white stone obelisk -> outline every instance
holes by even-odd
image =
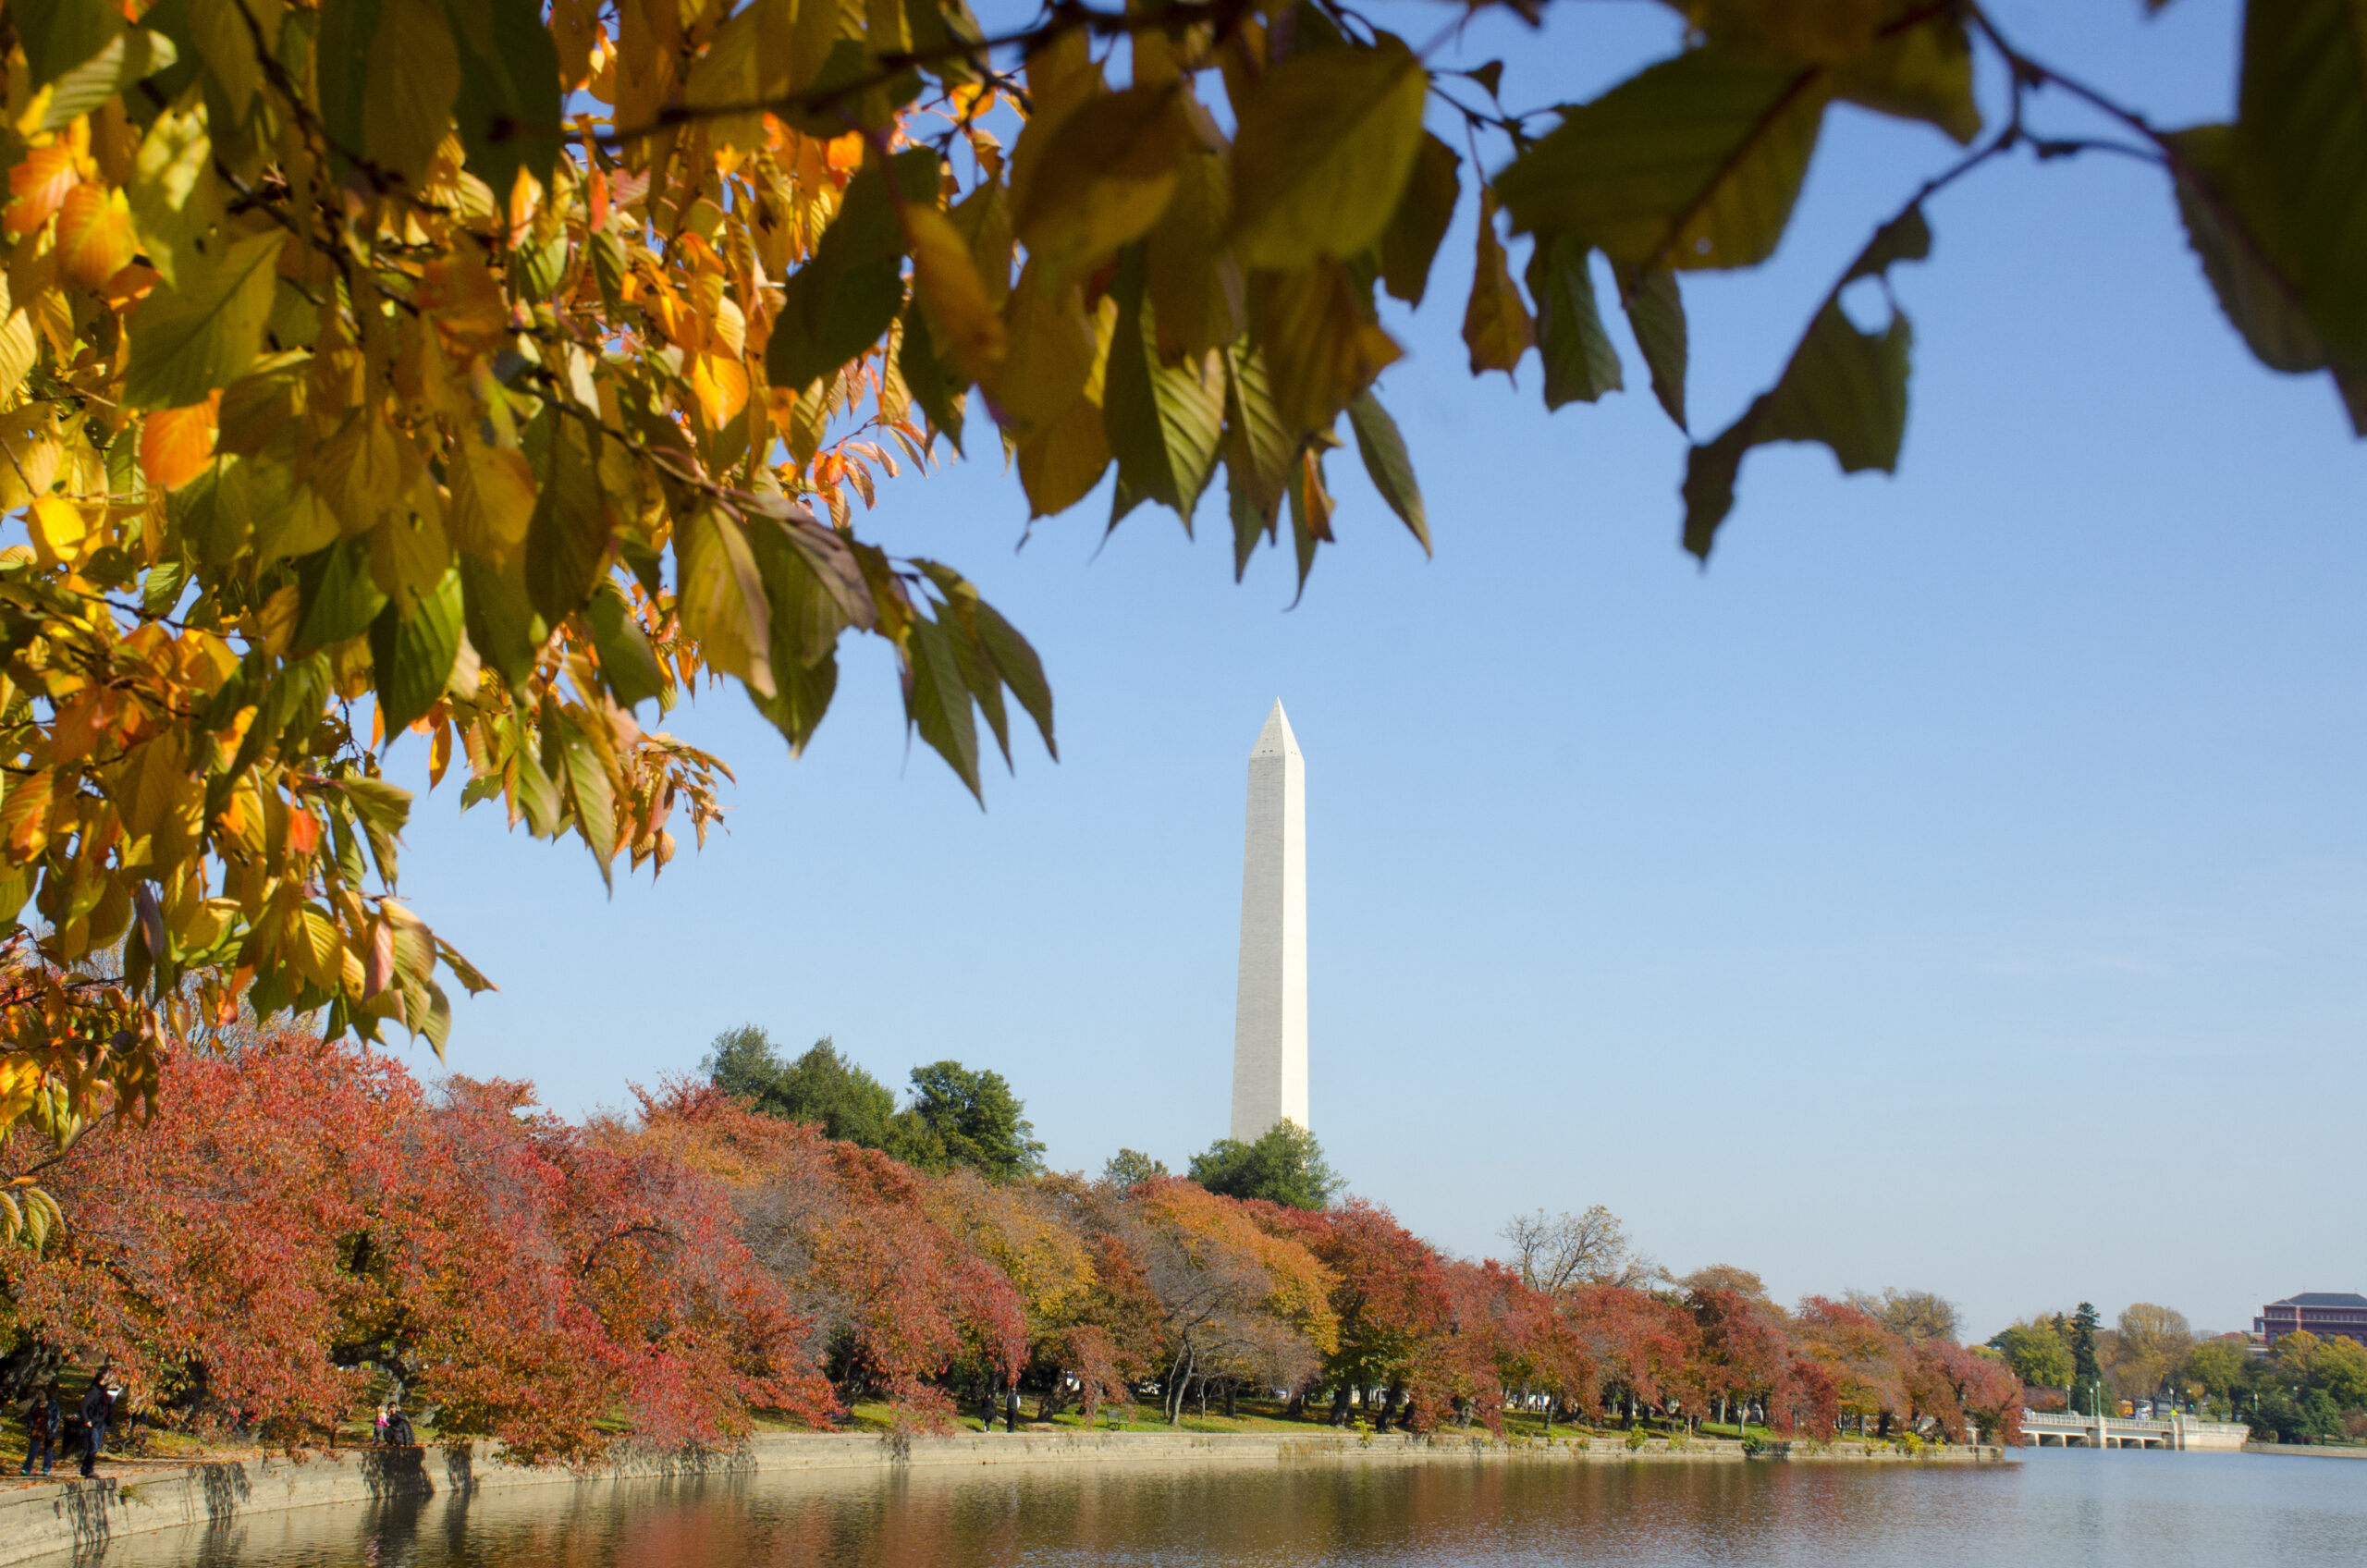
[[[1275,702],[1249,757],[1231,1137],[1251,1143],[1284,1118],[1307,1127],[1307,1011],[1305,763],[1280,701]]]

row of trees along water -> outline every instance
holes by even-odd
[[[2286,1441],[2367,1440],[2367,1347],[2345,1338],[2324,1339],[2305,1331],[2281,1336],[2265,1354],[2257,1354],[2243,1333],[2197,1335],[2183,1314],[2154,1303],[2133,1303],[2106,1329],[2092,1305],[2083,1302],[2072,1313],[2042,1314],[2016,1322],[1987,1342],[2033,1390],[2030,1408],[2089,1413],[2146,1403],[2248,1422],[2257,1439]]]
[[[398,1398],[439,1437],[490,1436],[521,1457],[585,1460],[618,1443],[729,1442],[761,1423],[943,1429],[981,1403],[1021,1393],[1030,1420],[1282,1418],[1423,1432],[1445,1426],[1613,1420],[1639,1434],[1746,1417],[1777,1433],[1961,1439],[1970,1424],[2010,1434],[2020,1386],[1999,1360],[1958,1346],[1945,1305],[1914,1293],[1777,1305],[1749,1272],[1717,1267],[1676,1280],[1636,1255],[1606,1210],[1516,1220],[1503,1261],[1464,1261],[1410,1233],[1382,1207],[1343,1193],[1311,1137],[1288,1123],[1252,1145],[1220,1141],[1179,1176],[1130,1151],[1097,1180],[1048,1172],[1020,1101],[999,1075],[948,1061],[915,1069],[905,1103],[824,1042],[793,1061],[750,1029],[720,1037],[702,1075],[636,1094],[632,1109],[571,1122],[537,1109],[530,1084],[452,1078],[432,1091],[381,1051],[299,1032],[253,1032],[169,1058],[153,1119],[100,1115],[46,1174],[71,1218],[40,1247],[0,1252],[12,1349],[0,1368],[11,1398],[66,1366],[113,1363],[154,1427],[296,1446],[326,1441],[378,1399]]]

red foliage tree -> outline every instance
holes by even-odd
[[[930,1215],[929,1177],[877,1152],[828,1139],[816,1128],[763,1116],[702,1084],[670,1084],[642,1100],[643,1132],[726,1183],[746,1241],[816,1329],[808,1348],[828,1369],[843,1398],[884,1397],[903,1420],[931,1429],[947,1425],[955,1406],[945,1378],[1000,1387],[1014,1381],[1028,1354],[1027,1322],[1020,1293],[998,1268]]]
[[[165,1109],[145,1126],[115,1121],[87,1136],[57,1171],[56,1190],[73,1194],[77,1224],[44,1255],[0,1254],[21,1326],[76,1358],[115,1362],[160,1416],[205,1429],[250,1426],[280,1443],[327,1440],[364,1397],[373,1372],[390,1375],[435,1412],[442,1432],[491,1434],[522,1457],[590,1457],[611,1442],[607,1418],[622,1414],[638,1439],[661,1445],[725,1439],[743,1430],[752,1406],[827,1416],[828,1390],[797,1353],[804,1324],[740,1241],[720,1189],[683,1170],[667,1170],[527,1110],[520,1085],[460,1084],[439,1106],[391,1058],[358,1046],[281,1032],[217,1057],[184,1053],[168,1062]]]

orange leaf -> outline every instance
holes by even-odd
[[[217,389],[204,403],[156,411],[147,416],[141,430],[139,450],[141,471],[151,485],[166,491],[176,490],[202,472],[212,457],[216,429],[216,415],[221,395]]]
[[[79,182],[70,148],[62,142],[30,151],[8,172],[8,185],[13,200],[6,215],[6,232],[10,239],[18,239],[38,229],[59,206],[67,195]]]
[[[70,280],[86,288],[98,288],[132,260],[136,248],[123,194],[84,183],[67,192],[59,210],[56,251],[63,271]]]

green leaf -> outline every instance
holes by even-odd
[[[1377,491],[1414,534],[1428,555],[1432,551],[1425,508],[1410,458],[1397,425],[1368,388],[1351,400],[1347,410],[1362,462]]]
[[[967,388],[955,387],[955,374],[937,349],[925,312],[914,300],[902,312],[903,327],[897,362],[906,384],[934,430],[950,437],[957,453],[961,451]]]
[[[464,610],[462,583],[458,570],[448,570],[435,592],[423,595],[408,617],[392,601],[371,621],[370,633],[375,684],[385,731],[390,739],[428,712],[442,694],[452,675],[461,638]]]
[[[1121,263],[1115,291],[1121,306],[1105,376],[1102,418],[1119,476],[1110,528],[1141,500],[1152,500],[1176,512],[1188,530],[1201,496],[1215,469],[1224,414],[1222,374],[1212,354],[1191,355],[1171,367],[1159,359],[1155,319],[1144,289],[1144,266],[1139,251],[1129,251]]]
[[[1424,296],[1434,258],[1452,221],[1461,193],[1460,160],[1453,148],[1434,134],[1425,132],[1405,185],[1380,242],[1383,285],[1390,295],[1417,307]]]
[[[886,175],[877,162],[866,163],[849,182],[838,215],[824,232],[811,261],[787,279],[783,303],[767,348],[767,374],[772,386],[802,388],[833,372],[871,348],[889,329],[904,303],[902,227],[896,218]],[[896,162],[906,199],[933,199],[937,162],[933,150],[916,149],[926,164],[926,189],[916,195],[910,190],[919,170],[909,153]]]
[[[963,683],[959,663],[948,630],[934,619],[917,619],[912,624],[907,656],[906,699],[908,717],[924,741],[945,759],[983,805],[976,732],[970,690]]]
[[[388,600],[371,570],[366,539],[355,536],[298,561],[300,605],[297,631],[290,650],[298,655],[340,642],[367,631]]]
[[[274,266],[286,232],[276,227],[229,242],[211,257],[192,257],[178,269],[183,275],[179,287],[158,286],[129,318],[130,359],[124,396],[131,408],[141,410],[191,405],[243,374],[260,351],[264,323],[270,312],[276,275]]]
[[[1961,145],[1979,136],[1982,121],[1974,92],[1972,48],[1961,18],[1947,12],[1881,39],[1867,54],[1840,67],[1834,78],[1835,95],[1876,111],[1935,125]]]
[[[2360,194],[2367,189],[2367,5],[2359,0],[2252,0],[2247,5],[2236,142],[2243,184],[2256,193],[2250,209],[2263,230],[2264,250],[2288,272],[2310,319],[2333,358],[2349,366],[2367,365],[2367,203]]]
[[[2263,194],[2240,156],[2232,126],[2209,125],[2169,134],[2165,139],[2179,155],[2174,168],[2176,196],[2187,233],[2225,313],[2260,361],[2273,370],[2302,374],[2329,367],[2332,356],[2300,300],[2288,264],[2266,252],[2270,226],[2261,220]],[[2340,365],[2332,367],[2355,431],[2367,435],[2367,415],[2354,391],[2367,381]]]
[[[1177,183],[1177,165],[1189,136],[1183,116],[1180,89],[1170,83],[1098,94],[1059,119],[1040,156],[1031,161],[1031,177],[1012,193],[1012,224],[1016,237],[1054,282],[1090,269],[1157,224]]]
[[[145,28],[121,28],[92,55],[60,73],[50,84],[51,93],[39,126],[43,130],[61,130],[79,116],[93,112],[133,85],[173,66],[178,57],[175,44],[162,32]],[[89,0],[81,0],[92,9],[102,8]]]
[[[1895,262],[1922,259],[1929,254],[1931,232],[1919,206],[1880,230],[1824,302],[1773,388],[1757,398],[1742,418],[1710,443],[1693,447],[1684,485],[1686,507],[1685,548],[1706,561],[1718,528],[1732,508],[1735,481],[1743,456],[1753,447],[1776,442],[1816,442],[1829,447],[1846,473],[1877,469],[1894,472],[1905,426],[1911,340],[1910,324],[1894,305],[1891,322],[1882,333],[1862,332],[1839,307],[1841,288],[1861,277],[1882,276]]]
[[[1755,264],[1772,254],[1785,227],[1814,147],[1829,95],[1826,73],[1711,43],[1655,65],[1585,105],[1566,111],[1562,124],[1515,159],[1494,183],[1519,232],[1555,231],[1628,267],[1727,268]]]
[[[1234,240],[1245,264],[1255,267],[1300,268],[1325,255],[1340,258],[1357,256],[1378,240],[1396,206],[1423,137],[1422,118],[1429,78],[1421,61],[1401,41],[1382,33],[1375,45],[1324,48],[1292,55],[1265,73],[1236,108],[1240,121],[1233,150]]]
[[[1145,240],[1146,287],[1161,343],[1170,354],[1195,355],[1238,341],[1245,321],[1245,281],[1240,265],[1223,241],[1231,220],[1231,176],[1228,153],[1193,141],[1178,161],[1175,189],[1159,221]]]
[[[558,721],[561,741],[560,756],[568,801],[573,810],[577,829],[594,854],[605,883],[613,888],[612,866],[617,846],[612,782],[599,750],[572,717],[561,715]]]
[[[96,56],[125,31],[125,24],[119,8],[95,0],[11,0],[7,13],[26,55],[31,88],[37,91]]]
[[[527,680],[546,632],[545,624],[536,618],[526,589],[521,557],[514,557],[507,565],[497,566],[463,552],[458,562],[463,586],[465,622],[470,643],[483,659],[514,692]]]
[[[350,158],[363,153],[365,142],[365,106],[370,82],[370,48],[385,9],[384,0],[323,0],[319,7],[314,53],[314,86],[322,128],[339,169],[349,168]]]
[[[614,529],[598,477],[599,437],[582,418],[560,414],[553,426],[535,506],[528,524],[524,556],[524,579],[532,606],[554,626],[582,606],[602,571]]]
[[[797,545],[799,523],[753,521],[748,538],[767,604],[769,664],[777,692],[768,698],[750,690],[754,704],[788,739],[793,755],[801,754],[831,704],[837,679],[835,646],[841,632],[852,621],[844,604],[823,580],[821,570]]]
[[[1054,737],[1052,696],[1036,653],[1022,635],[992,606],[980,600],[971,607],[978,640],[992,661],[996,673],[1036,726],[1049,753],[1057,760],[1058,753]]]
[[[667,684],[649,641],[623,592],[612,581],[604,578],[596,586],[584,612],[603,675],[613,699],[630,710],[644,700],[662,699]]]
[[[1616,271],[1629,324],[1647,364],[1656,398],[1680,430],[1689,430],[1685,404],[1688,350],[1687,327],[1676,276],[1666,268],[1650,269]]]
[[[1240,579],[1258,533],[1272,536],[1287,481],[1300,444],[1297,433],[1286,426],[1273,401],[1261,351],[1244,351],[1236,348],[1224,351],[1227,378],[1227,422],[1222,442],[1236,546],[1236,581]]]
[[[521,166],[549,189],[565,128],[557,45],[543,20],[541,0],[446,0],[448,17],[460,47],[460,85],[455,113],[469,167],[506,203]]]
[[[1529,291],[1537,305],[1537,340],[1544,370],[1544,399],[1550,410],[1575,400],[1591,402],[1624,386],[1621,363],[1600,317],[1588,252],[1563,236],[1539,235],[1527,273]]]

